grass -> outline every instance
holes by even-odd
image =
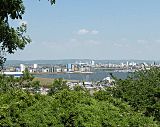
[[[53,78],[39,78],[39,77],[36,77],[33,79],[33,81],[39,81],[41,86],[45,87],[45,86],[47,87],[50,86],[53,83],[54,79]],[[73,81],[73,82],[80,82],[78,80],[66,80],[66,81],[72,82]],[[65,79],[64,79],[65,80]]]
[[[37,78],[37,77],[32,80],[34,81],[39,81],[41,86],[45,86],[43,87],[48,86],[49,86],[53,83],[54,79],[48,78]]]

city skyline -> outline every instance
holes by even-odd
[[[18,51],[12,55],[7,55],[8,60],[40,60],[75,59],[99,59],[97,60],[106,59],[124,60],[131,59],[156,60],[160,60],[160,49],[159,51],[160,43],[160,33],[159,29],[160,25],[160,9],[159,7],[160,1],[156,0],[152,1],[146,0],[137,1],[139,0],[131,1],[124,0],[118,1],[114,0],[110,1],[106,0],[101,0],[100,2],[95,0],[76,1],[72,0],[65,1],[57,0],[55,5],[51,6],[48,2],[44,1],[29,1],[25,0],[26,12],[24,17],[22,21],[19,21],[19,23],[26,23],[28,26],[28,30],[27,34],[32,38],[32,42],[26,46],[24,50]]]

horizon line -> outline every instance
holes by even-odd
[[[111,61],[109,60],[114,61],[128,61],[126,60],[131,61],[135,61],[133,60],[138,61],[160,61],[160,60],[155,60],[151,59],[153,60],[149,59],[95,59],[83,58],[85,59],[79,58],[72,58],[70,59],[32,59],[28,60],[30,59],[26,60],[28,59],[24,60],[22,60],[18,59],[20,60],[16,59],[7,59],[6,62],[9,61],[54,61],[67,60],[89,60],[102,61],[108,61],[106,60]]]

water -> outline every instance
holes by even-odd
[[[123,79],[128,78],[126,77],[130,74],[126,72],[114,72],[100,71],[101,72],[96,72],[88,74],[77,73],[73,73],[57,74],[45,74],[35,75],[35,77],[46,78],[55,78],[53,79],[58,78],[62,78],[68,80],[73,80],[88,81],[99,81],[106,77],[110,76],[110,73],[112,73],[115,77]]]

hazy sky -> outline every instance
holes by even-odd
[[[56,5],[50,7],[48,0],[41,0],[41,3],[37,0],[25,0],[26,12],[24,17],[23,22],[27,23],[28,27],[28,34],[32,39],[32,43],[27,45],[23,51],[18,51],[13,55],[7,55],[8,59],[28,60],[39,59],[47,59],[51,60],[58,59],[82,58],[97,59],[143,59],[160,60],[160,0],[57,0]]]

